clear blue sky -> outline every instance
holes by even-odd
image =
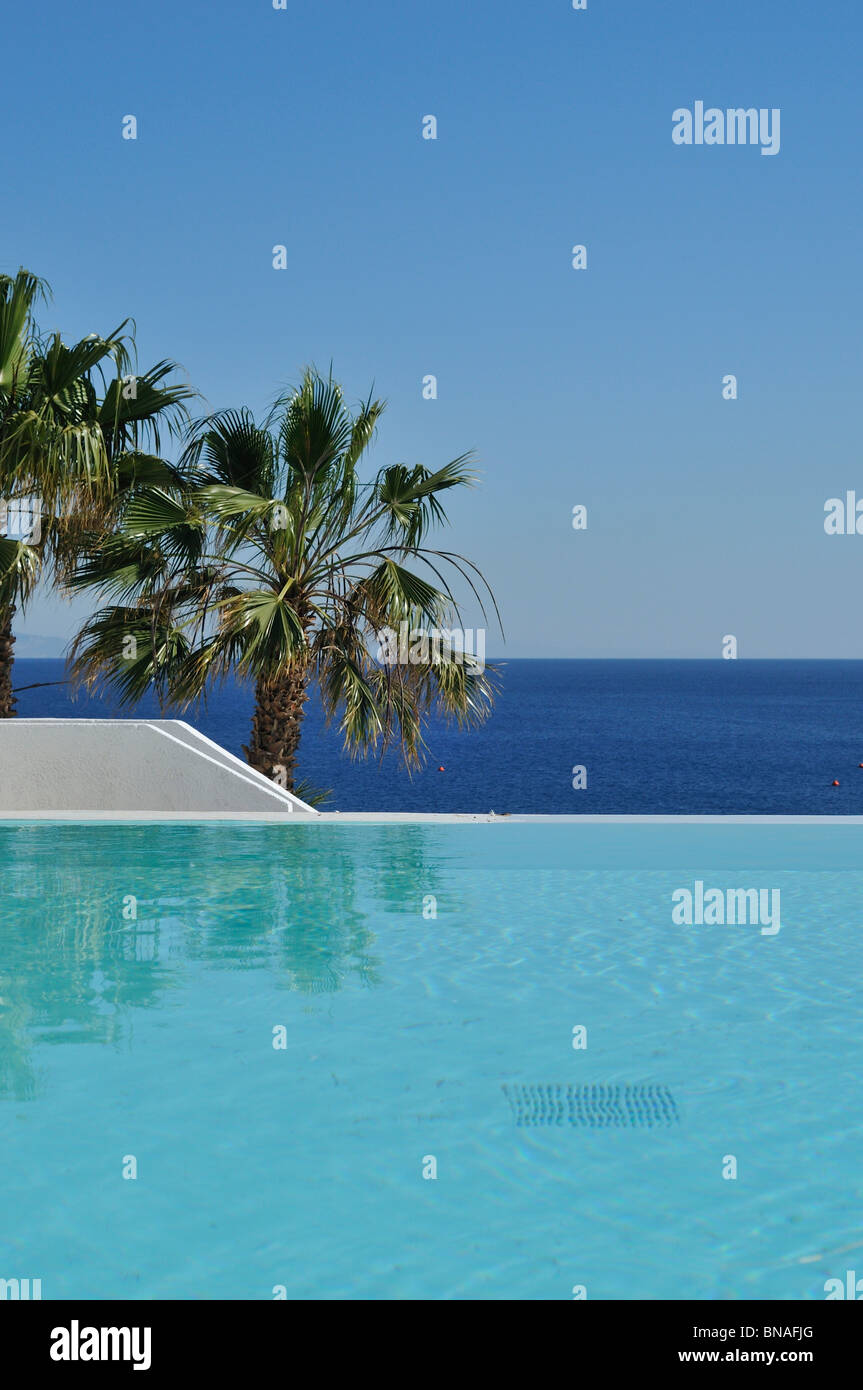
[[[737,635],[742,656],[863,657],[860,609],[863,537],[826,537],[823,502],[863,484],[861,449],[861,6],[853,0],[722,0],[590,0],[584,13],[562,0],[294,0],[281,12],[268,0],[49,1],[7,8],[3,22],[5,138],[0,146],[3,198],[0,270],[24,264],[51,281],[56,298],[43,320],[71,337],[137,319],[140,362],[177,358],[212,407],[246,404],[258,410],[309,361],[333,367],[353,397],[375,386],[391,402],[373,460],[439,463],[472,447],[483,471],[482,488],[457,504],[452,540],[486,570],[504,611],[508,656],[718,656],[724,633]],[[781,153],[768,159],[757,148],[679,147],[671,143],[672,110],[695,104],[781,108]],[[18,630],[54,638],[57,651],[74,629],[75,608],[39,600]],[[588,531],[570,529],[573,504],[588,505]],[[588,245],[588,270],[571,269],[573,244]],[[722,400],[724,374],[738,375],[739,400]],[[439,377],[439,400],[422,400],[424,374]],[[275,243],[287,245],[289,270],[271,269]],[[439,119],[437,142],[420,138],[425,114]],[[120,138],[125,114],[138,117],[138,141]]]

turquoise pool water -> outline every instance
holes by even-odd
[[[270,1299],[282,1288],[289,1298],[569,1299],[580,1285],[591,1299],[824,1299],[824,1282],[863,1265],[861,827],[844,825],[507,824],[0,824],[0,1155],[0,1278],[41,1279],[43,1298]],[[781,894],[781,924],[687,925],[672,921],[673,893],[762,887]],[[737,1180],[722,1178],[729,1155],[738,1161]]]

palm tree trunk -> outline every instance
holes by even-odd
[[[15,716],[16,701],[12,686],[12,675],[14,659],[14,644],[15,640],[12,629],[15,607],[14,603],[0,606],[0,718],[10,718]]]
[[[273,680],[259,679],[256,686],[256,696],[250,744],[244,749],[248,761],[252,767],[288,790],[293,790],[295,780],[296,760],[300,741],[304,708],[308,695],[306,689],[308,676],[305,669],[299,666]]]

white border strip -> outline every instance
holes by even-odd
[[[167,822],[190,823],[205,822],[248,823],[260,822],[277,824],[306,823],[385,825],[408,824],[574,825],[705,825],[835,827],[840,825],[863,827],[863,816],[802,816],[786,815],[764,816],[623,816],[521,815],[373,812],[318,812],[310,809],[303,812],[295,812],[288,821],[283,812],[241,812],[39,811],[0,811],[0,823],[49,822],[133,822],[144,823]]]

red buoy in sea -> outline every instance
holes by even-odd
[[[441,772],[445,771],[445,767],[443,765],[439,766],[438,771]]]
[[[840,785],[839,781],[835,780],[831,783],[834,787],[838,787]]]

